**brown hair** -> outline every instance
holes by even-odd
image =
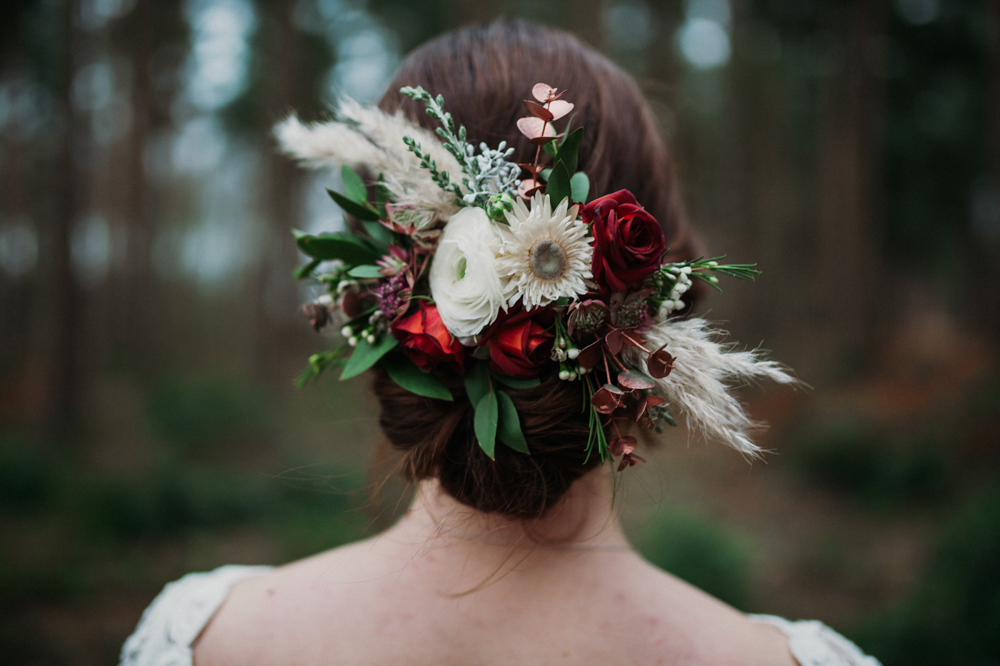
[[[516,20],[500,20],[487,25],[463,28],[432,40],[407,56],[379,106],[389,113],[401,107],[410,119],[431,129],[436,124],[419,105],[398,93],[402,86],[421,86],[434,95],[441,94],[456,123],[466,126],[470,143],[484,142],[494,147],[502,141],[513,147],[518,161],[532,160],[535,149],[516,129],[517,118],[527,115],[520,101],[530,96],[531,86],[540,81],[567,92],[566,99],[575,103],[573,125],[587,128],[579,152],[578,168],[589,175],[592,196],[627,189],[659,220],[674,261],[696,257],[696,246],[679,201],[669,154],[651,111],[634,81],[606,58],[565,32]],[[403,453],[403,476],[409,481],[438,477],[443,488],[460,502],[485,512],[532,519],[553,506],[580,475],[601,463],[598,455],[586,460],[585,445],[589,431],[587,413],[582,409],[581,384],[546,375],[538,388],[510,391],[532,455],[519,454],[498,443],[495,461],[488,458],[477,445],[472,425],[473,413],[460,380],[446,378],[456,398],[454,403],[422,398],[397,386],[380,371],[375,372],[374,388],[381,405],[380,423],[392,445]]]

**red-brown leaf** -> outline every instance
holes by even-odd
[[[677,358],[672,356],[662,347],[650,354],[647,360],[647,367],[650,376],[656,379],[661,379],[667,377],[674,368],[674,363]]]
[[[596,366],[600,360],[602,349],[601,341],[599,340],[582,349],[578,356],[577,361],[580,366],[590,369]]]
[[[619,373],[618,378],[619,385],[633,390],[640,389],[649,389],[655,387],[655,382],[650,378],[638,372],[626,370]]]
[[[544,121],[553,121],[553,113],[537,102],[530,100],[524,100],[523,102],[530,113]]]
[[[605,340],[606,345],[613,355],[617,355],[621,351],[623,344],[622,329],[613,329],[606,335]]]
[[[554,100],[549,105],[548,110],[550,113],[550,120],[557,120],[568,114],[574,108],[574,104],[563,100]]]
[[[543,145],[548,142],[562,137],[565,133],[561,133],[556,135],[550,136],[543,136],[531,139],[530,138],[530,142],[534,145]],[[548,126],[551,127],[551,125]]]
[[[633,466],[638,463],[643,463],[647,461],[645,459],[633,453],[624,455],[618,467],[619,472],[628,467]]]
[[[648,404],[648,395],[644,392],[638,392],[637,398],[635,421],[640,424]]]
[[[525,199],[530,199],[533,195],[536,192],[543,186],[533,179],[524,179],[518,187],[518,194]]]
[[[534,141],[544,139],[548,140],[555,136],[555,129],[551,124],[540,118],[534,117],[522,117],[516,123],[520,132],[530,140]]]
[[[532,94],[535,98],[537,100],[542,103],[549,101],[550,97],[555,94],[556,90],[547,84],[539,82],[534,85],[532,89]]]
[[[602,414],[610,414],[620,407],[624,393],[618,388],[610,384],[606,384],[593,395],[592,402],[595,410]]]
[[[609,451],[612,456],[616,456],[627,455],[634,451],[637,445],[637,441],[634,437],[625,435],[616,438],[609,443]]]

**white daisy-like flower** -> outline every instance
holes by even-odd
[[[478,334],[496,319],[501,308],[506,309],[510,291],[509,280],[501,276],[495,263],[501,242],[498,226],[491,222],[481,207],[465,207],[452,216],[442,232],[429,274],[430,289],[442,320],[448,330],[458,338],[467,338]]]
[[[509,299],[509,305],[513,306],[520,298],[527,309],[544,306],[562,297],[572,298],[587,292],[584,279],[591,278],[592,241],[586,225],[576,220],[578,206],[569,206],[569,199],[564,199],[553,212],[549,196],[536,193],[532,199],[530,211],[520,198],[515,201],[513,210],[505,215],[510,227],[501,231],[503,241],[497,261],[497,268],[501,277],[509,279],[513,292]]]

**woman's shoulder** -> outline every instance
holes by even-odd
[[[706,663],[750,663],[749,655],[754,655],[753,663],[794,663],[800,666],[881,666],[878,660],[863,653],[858,646],[821,622],[813,620],[791,621],[772,615],[745,614],[666,572],[660,572],[658,576],[645,578],[644,582],[659,603],[647,604],[653,608],[662,604],[659,615],[683,609],[681,624],[671,628],[679,628],[698,645],[708,645],[719,652],[711,654]]]
[[[251,566],[227,565],[209,572],[191,573],[167,585],[144,612],[135,630],[125,643],[121,655],[121,666],[142,666],[166,663],[187,666],[192,663],[192,645],[227,597],[232,587],[238,582],[271,570],[268,566]]]
[[[749,615],[748,618],[752,621],[773,626],[780,630],[787,636],[791,653],[801,666],[880,666],[880,662],[873,657],[864,654],[857,645],[819,621],[791,621],[772,615]]]

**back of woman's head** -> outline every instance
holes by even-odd
[[[379,105],[385,112],[402,108],[410,119],[430,129],[436,125],[420,105],[398,93],[402,86],[421,86],[433,95],[443,94],[447,111],[468,130],[469,143],[496,146],[502,141],[515,148],[517,162],[531,162],[537,149],[517,130],[516,121],[526,113],[521,102],[540,81],[567,92],[564,98],[574,103],[572,127],[586,127],[579,153],[578,169],[589,175],[592,196],[627,188],[660,223],[674,262],[695,257],[695,244],[680,204],[668,152],[653,115],[633,80],[601,55],[565,32],[520,21],[501,20],[485,26],[466,27],[431,40],[407,57]],[[422,398],[400,388],[381,371],[376,371],[375,390],[381,404],[381,424],[392,445],[404,453],[403,474],[410,481],[437,477],[445,491],[463,503],[483,511],[519,518],[536,518],[553,506],[582,474],[600,464],[600,457],[585,455],[589,426],[579,384],[543,375],[539,388],[510,390],[532,455],[524,455],[499,446],[492,461],[475,442],[473,411],[459,379],[445,379],[456,398],[454,403]]]

